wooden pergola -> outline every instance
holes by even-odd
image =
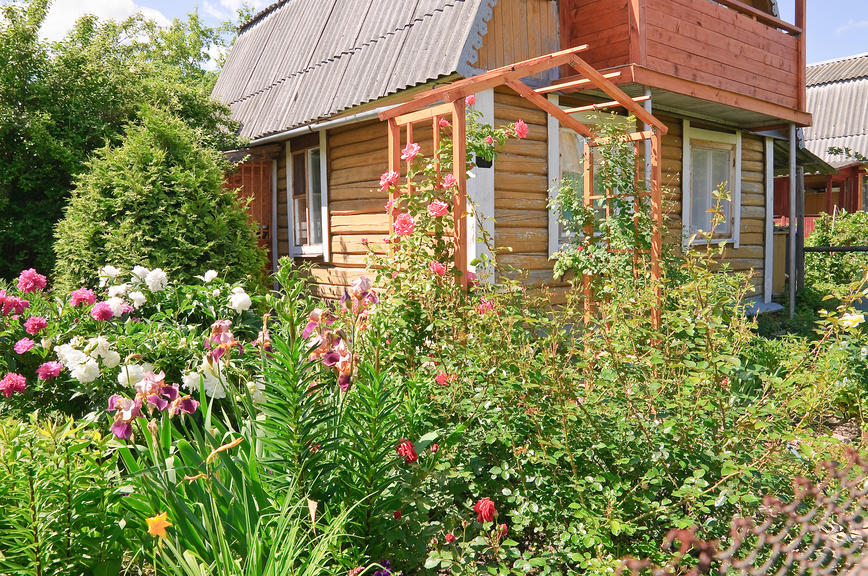
[[[651,172],[649,191],[653,225],[650,253],[651,273],[659,301],[660,293],[662,235],[661,138],[667,131],[666,125],[638,103],[646,97],[632,98],[609,80],[620,73],[601,74],[578,55],[588,49],[588,45],[582,45],[494,69],[470,78],[461,79],[420,94],[409,101],[379,113],[380,119],[388,122],[389,169],[401,173],[401,132],[405,129],[407,143],[413,142],[413,128],[415,124],[430,123],[433,131],[434,150],[439,149],[439,120],[447,117],[452,125],[452,168],[457,184],[453,199],[454,214],[453,237],[455,247],[454,266],[461,272],[462,284],[467,286],[466,152],[465,98],[478,92],[506,85],[524,98],[560,121],[562,125],[587,138],[588,144],[585,148],[584,200],[587,206],[596,200],[613,198],[614,191],[607,190],[605,195],[595,196],[592,181],[591,147],[605,144],[605,140],[597,139],[591,129],[570,115],[585,111],[621,107],[641,121],[648,129],[625,134],[625,138],[633,143],[638,153],[639,144],[649,140]],[[594,86],[609,96],[612,101],[564,110],[543,95],[554,92],[569,92]],[[530,88],[522,79],[565,64],[575,70],[580,77],[540,88]],[[585,305],[588,314],[592,303],[590,278],[584,277]],[[660,321],[660,310],[658,305],[651,316],[656,327]],[[390,230],[394,223],[393,215],[389,214]]]

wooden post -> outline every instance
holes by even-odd
[[[652,326],[656,329],[661,326],[662,283],[661,261],[662,255],[662,181],[662,138],[659,130],[654,129],[651,139],[651,163],[652,167],[651,188],[651,206],[653,225],[651,244],[651,268],[652,280],[655,285],[656,304],[652,311]]]
[[[797,70],[798,94],[798,110],[802,111],[806,110],[806,0],[796,0],[795,13],[795,25],[802,31],[799,33]]]
[[[389,170],[394,171],[400,175],[400,157],[401,153],[400,138],[400,128],[394,119],[388,119],[388,162]],[[394,210],[390,210],[388,216],[390,234],[394,229]],[[395,200],[396,196],[394,192],[390,192],[390,199]]]
[[[797,290],[801,291],[804,287],[804,253],[805,221],[804,198],[805,191],[804,182],[804,168],[800,166],[796,170],[797,176],[796,180],[797,188],[797,194],[796,205],[797,215],[796,256],[795,260],[796,264],[796,282]]]
[[[629,16],[629,52],[630,60],[631,64],[646,65],[646,27],[644,23],[645,0],[629,0],[628,8],[630,13]]]
[[[593,203],[592,197],[594,194],[593,171],[593,155],[591,149],[590,140],[586,139],[583,152],[583,181],[584,203],[585,207],[592,207]],[[584,319],[586,324],[590,323],[593,304],[593,296],[591,288],[591,276],[588,274],[584,274],[582,280],[583,284],[584,308]],[[593,240],[594,228],[592,224],[586,224],[584,230],[585,237]]]
[[[825,208],[825,212],[830,215],[831,215],[833,211],[832,188],[832,175],[826,177]]]
[[[454,261],[455,267],[461,274],[461,285],[466,289],[468,284],[467,271],[467,224],[465,215],[467,211],[466,198],[466,129],[465,100],[461,98],[452,102],[452,122],[453,126],[452,135],[453,152],[452,165],[453,174],[457,182],[457,186],[453,201],[454,213],[454,242],[455,246]]]
[[[789,250],[788,269],[789,318],[793,318],[795,314],[796,280],[796,170],[797,159],[796,156],[797,152],[796,127],[794,123],[790,123],[789,146],[789,222],[788,245]]]

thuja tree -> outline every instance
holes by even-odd
[[[194,14],[163,29],[137,16],[122,22],[100,22],[91,16],[82,17],[63,40],[51,43],[39,36],[50,0],[29,0],[0,5],[0,254],[0,278],[12,279],[23,268],[52,269],[54,256],[50,241],[52,228],[60,217],[74,181],[92,152],[109,142],[118,143],[128,123],[138,121],[144,105],[159,105],[172,110],[188,124],[197,128],[207,144],[223,150],[238,146],[228,109],[209,97],[217,72],[204,70],[211,48],[231,39],[220,29],[205,27]]]
[[[65,288],[96,285],[98,268],[108,263],[128,270],[137,265],[161,268],[176,278],[192,281],[195,273],[203,269],[226,269],[230,281],[261,277],[265,255],[258,246],[254,230],[244,206],[233,191],[223,188],[224,161],[220,153],[206,146],[193,129],[168,112],[152,109],[145,113],[142,124],[129,126],[123,145],[105,147],[98,151],[78,180],[67,210],[56,231],[57,285]]]

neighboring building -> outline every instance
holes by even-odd
[[[772,185],[776,134],[787,134],[781,127],[810,125],[804,93],[804,28],[778,20],[775,0],[282,0],[265,9],[242,27],[214,90],[214,96],[230,106],[243,135],[251,139],[252,162],[259,163],[258,176],[272,170],[271,186],[254,185],[271,193],[268,216],[272,251],[281,256],[310,259],[320,295],[337,298],[365,267],[364,237],[377,238],[389,232],[384,193],[378,192],[378,178],[388,167],[387,130],[377,113],[433,87],[500,66],[587,43],[590,48],[579,55],[633,97],[640,98],[669,129],[661,143],[668,239],[678,243],[707,222],[711,194],[721,179],[731,183],[732,199],[719,241],[728,241],[727,255],[734,270],[754,271],[754,294],[770,300],[772,272]],[[475,106],[487,121],[500,125],[522,119],[531,127],[527,140],[508,143],[491,170],[477,169],[467,188],[485,216],[494,217],[494,244],[513,249],[499,261],[526,271],[530,281],[554,285],[550,256],[558,247],[557,221],[547,209],[549,191],[564,171],[575,171],[584,140],[510,89],[502,87],[478,93]],[[577,81],[546,96],[563,108],[582,107],[612,98]],[[564,67],[525,81],[538,87],[580,79]],[[472,237],[467,245],[470,259],[478,248]],[[795,0],[800,18],[804,18],[804,0]],[[431,139],[419,142],[430,155]]]
[[[813,114],[813,125],[804,129],[804,147],[830,165],[832,170],[819,170],[813,174],[806,170],[804,207],[806,236],[813,231],[815,218],[821,213],[833,214],[837,210],[855,211],[864,209],[866,189],[866,170],[868,154],[868,53],[806,66],[807,91],[807,110]],[[788,212],[787,179],[782,178],[776,196],[775,217],[785,217]]]

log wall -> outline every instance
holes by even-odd
[[[488,31],[478,52],[478,61],[474,64],[477,68],[490,69],[506,65],[533,57],[551,53],[560,49],[559,30],[559,19],[557,3],[550,0],[500,0],[492,8],[492,17],[487,24]]]

